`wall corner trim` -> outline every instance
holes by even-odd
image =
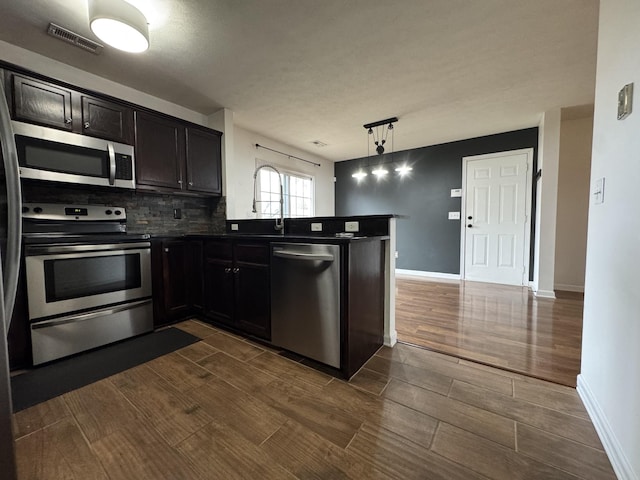
[[[393,347],[397,342],[397,331],[393,330],[389,335],[385,335],[384,338],[384,346],[391,347]]]
[[[577,392],[582,400],[589,415],[593,423],[597,433],[610,460],[615,473],[620,480],[640,480],[638,474],[634,472],[630,463],[606,417],[597,401],[584,376],[582,374],[577,376]]]

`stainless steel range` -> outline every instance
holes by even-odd
[[[153,330],[150,248],[149,235],[126,235],[126,213],[124,208],[91,205],[23,204],[23,234],[29,316],[34,366],[43,363]]]

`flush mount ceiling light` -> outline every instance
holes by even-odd
[[[138,53],[148,50],[149,44],[148,23],[143,13],[125,0],[88,0],[89,20],[91,29],[98,38],[115,48],[128,52]]]

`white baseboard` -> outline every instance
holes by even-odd
[[[384,345],[388,347],[393,347],[397,342],[397,332],[398,331],[394,330],[387,336],[386,334],[384,337]]]
[[[595,428],[617,476],[619,480],[640,480],[638,474],[633,472],[632,467],[608,421],[586,381],[582,375],[578,375],[577,380],[577,392],[582,400]]]
[[[556,298],[555,293],[553,290],[549,291],[545,290],[538,290],[533,292],[536,297],[545,298],[555,299]]]
[[[555,284],[554,287],[555,290],[567,291],[584,293],[584,285],[559,284]]]
[[[453,274],[437,272],[431,272],[411,270],[399,269],[395,270],[396,277],[415,277],[432,278],[439,279],[456,280],[460,280],[460,274]]]

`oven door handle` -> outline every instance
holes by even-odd
[[[152,300],[148,299],[146,300],[138,301],[105,309],[90,312],[82,314],[77,314],[44,321],[34,322],[31,325],[31,329],[38,329],[85,321],[101,316],[114,314],[120,312],[145,305],[150,304]]]
[[[104,244],[94,245],[82,245],[60,246],[29,246],[24,256],[34,256],[42,254],[57,254],[100,251],[121,251],[139,249],[150,249],[150,242],[139,242],[135,243]]]
[[[109,157],[109,184],[114,186],[115,182],[116,170],[116,166],[115,149],[113,143],[109,142],[107,145]]]

